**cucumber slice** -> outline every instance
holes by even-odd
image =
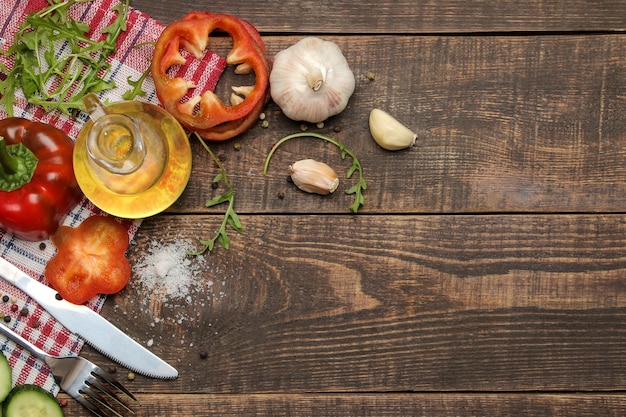
[[[4,354],[0,354],[0,403],[2,403],[6,398],[11,390],[12,384],[12,372],[8,361]]]
[[[2,407],[2,417],[64,417],[63,412],[60,405],[54,396],[37,385],[27,384],[17,386],[12,389]]]

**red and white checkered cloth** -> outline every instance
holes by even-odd
[[[58,355],[78,355],[83,345],[83,340],[67,330],[30,298],[4,281],[0,280],[0,312],[12,318],[7,325],[47,352]],[[134,46],[156,41],[165,26],[143,13],[131,7],[126,31],[121,34],[117,44],[117,51],[111,62],[111,70],[106,78],[115,80],[116,88],[100,94],[101,100],[111,102],[121,101],[123,93],[131,88],[127,81],[129,77],[136,81],[149,67],[154,45]],[[43,272],[46,264],[56,251],[51,242],[28,242],[17,238],[0,229],[0,255],[34,278],[45,283]],[[13,384],[33,383],[41,386],[55,395],[60,391],[58,386],[43,363],[20,347],[0,336],[0,348],[9,360],[13,370]],[[47,0],[1,0],[0,5],[0,47],[5,52],[13,42],[13,36],[28,13],[40,10],[48,5]],[[209,51],[203,61],[191,61],[175,70],[175,75],[197,82],[196,93],[213,89],[226,66],[224,59]],[[87,119],[86,113],[74,119],[58,112],[46,113],[42,108],[29,105],[19,91],[13,115],[51,124],[64,131],[74,140]],[[74,5],[71,10],[72,17],[90,25],[93,39],[99,38],[102,30],[118,15],[112,9],[120,0],[95,0]],[[84,198],[68,215],[64,224],[74,227],[91,215],[103,214],[96,207]],[[147,95],[135,99],[159,104],[152,79],[148,77],[142,86]],[[87,304],[98,313],[105,301],[105,296],[97,296]],[[141,221],[125,221],[131,240],[139,228]],[[12,58],[0,54],[0,61],[10,69],[14,66]],[[6,109],[0,107],[0,118],[7,117]],[[22,308],[28,308],[28,314],[20,315]],[[2,295],[8,295],[9,302],[2,301]]]

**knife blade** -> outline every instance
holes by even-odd
[[[71,332],[76,334],[101,353],[136,373],[155,378],[168,379],[176,378],[178,374],[177,370],[127,335],[103,317],[85,305],[79,305],[57,298],[58,293],[53,289],[27,275],[5,259],[0,256],[0,277],[17,287],[37,302]]]

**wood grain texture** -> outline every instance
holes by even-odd
[[[394,1],[361,0],[357,2],[346,0],[291,1],[287,2],[275,0],[254,2],[242,0],[237,1],[179,0],[173,9],[171,3],[146,0],[132,0],[130,4],[166,23],[178,19],[188,12],[198,10],[234,14],[250,21],[262,32],[277,33],[333,33],[350,34],[391,33],[439,33],[560,31],[620,31],[626,29],[626,5],[620,0],[611,0],[590,2],[581,0],[563,2],[558,0],[532,0],[521,3],[513,0],[496,1],[472,0],[412,1],[408,0]]]
[[[156,387],[177,392],[240,393],[459,391],[587,391],[624,388],[626,338],[622,326],[626,304],[624,238],[626,219],[623,215],[503,216],[359,216],[342,220],[331,216],[242,216],[245,234],[232,237],[232,248],[210,254],[200,280],[216,283],[210,290],[190,294],[189,298],[170,302],[133,284],[106,303],[104,313],[140,341],[157,340],[152,350],[180,368],[181,378]],[[145,222],[133,246],[134,259],[139,261],[150,240],[157,236],[167,242],[216,227],[217,217],[163,216]],[[159,309],[149,308],[153,301],[162,302]],[[207,359],[200,359],[200,351],[208,352]]]
[[[283,394],[271,395],[216,395],[178,394],[167,396],[151,394],[143,394],[138,396],[143,405],[137,409],[137,417],[168,416],[173,409],[181,416],[233,417],[282,416],[315,417],[319,416],[338,417],[352,417],[356,415],[378,417],[404,416],[408,417],[427,416],[457,417],[488,416],[511,417],[522,415],[528,417],[540,417],[562,415],[585,417],[621,417],[626,411],[626,406],[623,396],[608,393],[596,395],[578,394],[533,395],[529,394],[500,394],[496,395],[460,393],[447,395],[431,394],[367,394],[347,395],[343,394],[325,395],[314,394],[294,395]],[[69,416],[75,416],[82,412],[76,404],[70,401],[64,413]]]
[[[345,112],[327,121],[323,130],[310,125],[309,130],[326,134],[346,144],[361,160],[368,185],[364,213],[584,212],[621,212],[625,206],[626,142],[626,35],[596,36],[518,36],[410,37],[404,36],[328,37],[343,48],[357,78],[357,88]],[[329,212],[346,213],[352,199],[343,193],[355,182],[342,179],[337,193],[328,197],[306,196],[286,181],[288,165],[299,159],[314,158],[330,163],[338,173],[345,173],[350,164],[340,159],[338,149],[315,139],[298,139],[283,145],[272,159],[267,177],[262,175],[264,160],[272,145],[285,135],[300,131],[300,123],[288,120],[272,102],[265,109],[270,128],[257,126],[232,142],[211,145],[225,160],[225,167],[238,194],[237,209],[244,213],[272,212],[277,213]],[[393,153],[379,149],[369,134],[368,115],[374,106],[386,110],[419,134],[417,145],[409,150]],[[204,180],[191,181],[181,200],[171,209],[176,212],[199,211],[214,192]],[[200,145],[194,142],[194,178],[210,178],[217,173]],[[296,42],[297,37],[266,37],[270,55]],[[365,77],[370,70],[376,74],[373,82]],[[240,152],[234,152],[233,142],[242,146]]]
[[[129,287],[106,301],[102,315],[179,369],[181,377],[170,382],[138,376],[127,382],[126,371],[118,366],[116,375],[141,397],[139,416],[520,416],[621,416],[626,414],[626,330],[626,210],[626,4],[622,1],[421,1],[332,1],[264,2],[185,0],[176,2],[133,0],[132,5],[168,24],[192,10],[224,11],[250,20],[262,33],[270,56],[312,33],[339,44],[356,76],[357,86],[346,111],[309,131],[325,133],[347,145],[361,160],[368,186],[365,205],[356,216],[347,211],[352,198],[344,193],[355,181],[342,178],[338,192],[324,197],[302,193],[287,181],[287,165],[309,156],[328,163],[341,175],[350,165],[331,144],[310,138],[288,141],[275,153],[266,176],[262,172],[266,155],[279,138],[302,129],[270,102],[265,109],[269,128],[256,127],[230,142],[209,144],[223,162],[235,191],[235,209],[241,217],[243,233],[230,232],[231,248],[218,247],[203,260],[195,289],[180,299],[167,298],[158,289],[142,287],[136,267],[147,258],[151,242],[168,243],[214,237],[225,207],[204,208],[205,202],[224,189],[210,187],[218,169],[198,142],[192,139],[193,176],[183,196],[165,213],[144,221],[128,253],[134,271]],[[395,153],[382,150],[371,139],[366,121],[373,107],[385,109],[420,135],[416,148]],[[82,354],[107,368],[115,365],[87,346]],[[88,416],[71,400],[65,412],[69,416]],[[222,36],[210,44],[223,51],[229,42]],[[224,93],[234,78],[226,75],[217,88]]]

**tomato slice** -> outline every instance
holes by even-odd
[[[169,24],[164,30],[157,41],[152,60],[151,71],[158,97],[165,108],[188,130],[196,132],[204,139],[218,141],[229,139],[249,129],[258,119],[269,97],[269,78],[270,66],[262,38],[254,26],[246,21],[231,15],[197,11],[189,13],[182,19]],[[181,54],[181,50],[189,51],[196,59],[202,59],[204,52],[207,48],[210,34],[216,30],[222,30],[232,38],[233,46],[226,59],[227,64],[237,66],[236,73],[255,73],[255,84],[242,102],[234,105],[225,104],[213,91],[206,91],[201,95],[192,95],[189,100],[182,100],[196,87],[194,83],[181,77],[170,77],[167,72],[172,66],[185,64],[186,60]]]
[[[76,304],[82,304],[98,294],[112,294],[121,291],[129,281],[131,273],[131,267],[125,256],[129,243],[127,228],[111,216],[91,216],[85,220],[76,228],[62,226],[51,236],[51,240],[58,250],[46,266],[44,274],[47,280],[54,289],[66,300]]]

